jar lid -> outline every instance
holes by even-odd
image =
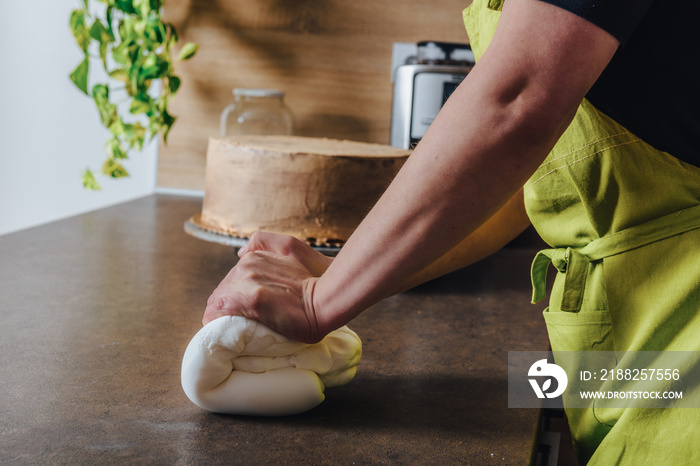
[[[442,48],[440,44],[435,42],[429,41],[426,41],[418,43],[418,61],[425,64],[434,62],[439,61],[443,61],[447,58],[446,55],[446,51]]]
[[[474,56],[469,44],[428,41],[424,41],[417,44],[417,64],[431,64],[460,65],[465,66],[474,64]]]
[[[473,51],[469,48],[455,48],[450,55],[450,60],[457,63],[464,64],[474,64],[475,60]]]
[[[259,89],[237,88],[233,88],[233,95],[237,97],[284,97],[284,92],[279,90],[273,89]]]

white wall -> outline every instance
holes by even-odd
[[[39,0],[34,2],[4,1],[0,2],[0,234],[12,232],[153,193],[155,188],[157,156],[157,143],[153,143],[140,153],[134,151],[125,165],[132,177],[115,180],[98,177],[103,191],[93,192],[85,190],[81,183],[81,171],[88,167],[99,169],[104,159],[104,145],[108,132],[101,125],[93,102],[73,85],[68,76],[82,58],[82,53],[75,44],[68,25],[71,10],[83,3],[77,0]]]

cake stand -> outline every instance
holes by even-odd
[[[204,225],[201,221],[201,214],[196,214],[186,221],[184,225],[184,229],[187,234],[206,241],[217,243],[238,248],[243,247],[248,241],[248,239],[232,235],[212,228]],[[337,254],[342,247],[338,245],[318,245],[310,244],[313,249],[326,255],[333,256]]]

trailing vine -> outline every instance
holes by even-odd
[[[70,27],[77,43],[84,54],[84,58],[70,75],[70,79],[83,92],[94,100],[102,123],[111,133],[105,145],[106,158],[100,170],[102,174],[115,178],[129,176],[122,164],[131,149],[141,150],[146,142],[161,134],[165,143],[176,118],[168,112],[168,105],[180,87],[182,81],[174,73],[173,53],[178,40],[176,28],[162,19],[163,0],[93,0],[101,4],[91,9],[89,0],[81,0],[81,7],[72,11],[70,18]],[[104,69],[108,77],[104,83],[95,84],[90,88],[89,77],[91,67],[98,65]],[[187,43],[178,52],[177,61],[188,60],[196,54],[198,47],[196,43]],[[101,189],[92,170],[88,168],[82,174],[83,185],[88,189]],[[158,95],[153,95],[158,89],[152,84],[157,81],[161,82]]]

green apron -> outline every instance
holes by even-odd
[[[537,254],[532,266],[533,302],[545,297],[545,274],[550,263],[556,267],[557,274],[544,315],[552,351],[700,351],[700,170],[650,146],[583,100],[573,121],[544,162],[525,185],[526,210],[536,230],[551,247]],[[577,455],[582,464],[700,464],[700,409],[598,408],[566,409]],[[477,58],[482,55],[495,30],[503,0],[477,0],[463,13],[471,44]]]

